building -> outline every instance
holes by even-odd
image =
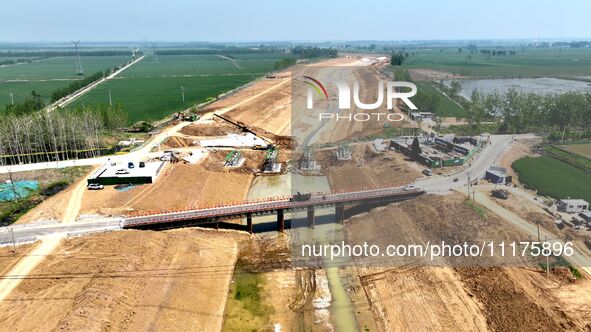
[[[496,184],[505,184],[507,181],[507,175],[504,173],[498,170],[497,170],[490,169],[486,171],[485,176],[484,178],[489,181]]]
[[[580,217],[587,223],[591,223],[591,211],[587,210],[586,210],[579,213],[579,217]]]
[[[163,161],[145,162],[133,162],[110,162],[104,165],[95,172],[88,178],[87,183],[90,184],[114,185],[121,184],[145,184],[154,183],[167,162]]]
[[[558,210],[563,212],[570,213],[579,213],[589,209],[589,203],[586,201],[582,199],[560,199],[558,205]]]

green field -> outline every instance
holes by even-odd
[[[444,95],[430,84],[425,82],[415,82],[419,91],[426,91],[436,93],[439,99],[438,107],[435,111],[436,114],[441,117],[451,117],[464,118],[467,116],[467,112],[459,105],[448,97]]]
[[[480,77],[521,77],[544,76],[568,76],[591,75],[591,49],[526,48],[523,53],[520,46],[502,48],[505,50],[513,50],[518,53],[513,56],[488,56],[481,54],[477,51],[472,54],[465,47],[460,54],[457,47],[453,48],[408,49],[409,56],[404,61],[403,68],[425,68],[439,70],[467,76]],[[482,49],[499,49],[497,48],[483,46]]]
[[[0,110],[5,105],[10,102],[10,93],[14,93],[14,99],[15,103],[22,101],[32,90],[36,90],[43,98],[48,103],[52,92],[57,89],[68,85],[74,80],[80,79],[80,76],[76,75],[75,57],[57,57],[44,59],[31,63],[16,65],[12,65],[0,67]],[[83,68],[86,74],[91,74],[98,71],[103,71],[123,64],[129,61],[132,57],[122,56],[82,56],[81,60]]]
[[[93,104],[107,104],[110,89],[113,103],[120,103],[129,114],[129,124],[141,120],[159,120],[175,112],[206,101],[217,96],[222,93],[238,87],[273,70],[274,63],[282,58],[282,54],[232,54],[233,61],[214,55],[177,55],[159,56],[157,61],[151,56],[124,72],[118,77],[99,86],[73,103],[71,107]],[[181,87],[184,88],[185,102],[182,101]]]
[[[580,169],[559,160],[545,156],[534,158],[528,157],[515,161],[512,166],[519,175],[519,180],[530,188],[537,189],[539,194],[553,197],[558,199],[567,197],[576,198],[581,198],[591,202],[591,175]]]

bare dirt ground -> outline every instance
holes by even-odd
[[[81,214],[93,214],[116,215],[132,211],[152,211],[185,209],[199,206],[216,204],[235,201],[245,200],[253,174],[234,172],[220,172],[207,170],[202,164],[188,164],[176,163],[168,166],[160,176],[155,184],[137,186],[125,191],[118,191],[112,186],[108,186],[104,190],[92,191],[86,191],[82,207]],[[223,159],[216,161],[221,164]]]
[[[529,139],[525,140],[519,140],[512,143],[509,149],[508,149],[503,153],[498,161],[498,165],[506,168],[508,173],[506,174],[513,176],[513,182],[519,184],[517,175],[511,166],[517,160],[523,158],[527,156],[534,157],[538,156],[537,154],[531,151],[532,146],[541,142],[541,139]]]
[[[366,296],[367,304],[371,309],[380,330],[494,330],[499,331],[512,330],[531,331],[584,330],[589,322],[589,307],[584,305],[582,312],[577,312],[578,297],[567,294],[567,290],[579,294],[583,298],[588,298],[591,291],[586,280],[575,281],[556,273],[546,277],[539,268],[531,263],[522,262],[519,268],[482,267],[456,264],[452,267],[427,267],[414,260],[400,259],[379,263],[377,267],[358,267],[358,276]],[[437,241],[446,237],[459,240],[472,238],[494,240],[502,238],[522,238],[521,233],[490,212],[483,216],[466,204],[462,195],[446,196],[427,196],[377,209],[348,219],[347,230],[348,238],[355,238],[379,244]]]
[[[336,157],[336,150],[322,151],[316,153],[317,162],[321,165],[321,171],[326,175],[333,190],[342,190],[366,187],[400,186],[407,184],[422,176],[419,172],[407,166],[401,154],[389,151],[379,154],[368,144],[360,144],[351,147],[352,151],[353,160],[347,161],[339,161]]]
[[[447,72],[439,71],[428,69],[409,69],[409,72],[413,80],[422,81],[435,81],[448,79],[452,79],[463,78],[463,76]]]
[[[38,244],[34,243],[32,244],[28,244],[20,245],[13,250],[13,246],[5,247],[0,247],[0,275],[2,276],[6,275],[21,258],[30,253],[30,251]]]
[[[73,195],[80,192],[80,186],[86,186],[86,177],[94,172],[94,168],[85,169],[87,170],[85,175],[69,186],[65,189],[56,194],[45,199],[38,205],[19,218],[16,223],[19,224],[27,223],[40,220],[58,220],[62,221],[66,218],[72,218],[72,216],[68,216],[68,205]],[[43,174],[51,174],[56,171],[51,169],[48,173],[46,169],[45,171],[34,171]],[[61,173],[58,171],[57,179],[59,179]]]
[[[191,330],[212,331],[221,329],[225,300],[237,253],[237,239],[247,235],[189,229],[162,232],[124,231],[66,240],[31,273],[0,305],[0,321],[3,326],[10,326],[12,331],[83,330],[89,331],[120,330]]]

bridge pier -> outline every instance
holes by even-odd
[[[247,223],[247,230],[251,235],[253,232],[253,226],[252,217],[252,213],[247,213],[246,217]]]
[[[315,210],[313,206],[309,206],[311,207],[308,207],[307,214],[308,227],[314,228],[315,226]]]
[[[284,214],[284,210],[283,209],[279,209],[278,211],[277,209],[277,227],[279,232],[284,232],[285,226]]]
[[[335,206],[335,218],[337,223],[342,224],[343,224],[344,220],[344,204],[340,203],[337,203]]]

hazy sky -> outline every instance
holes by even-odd
[[[261,0],[227,1],[170,0],[166,1],[146,0],[9,0],[2,3],[0,14],[0,41],[67,41],[71,40],[108,41],[148,40],[153,41],[242,41],[305,40],[313,41],[338,40],[480,39],[563,38],[591,38],[591,0],[412,0],[334,1],[312,0],[285,1]]]

